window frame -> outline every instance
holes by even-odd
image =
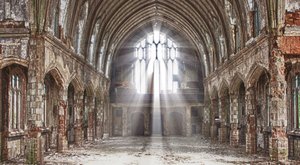
[[[27,78],[24,73],[22,69],[17,66],[11,66],[7,68],[7,86],[7,101],[6,99],[8,106],[8,119],[7,123],[8,129],[11,132],[21,132],[25,129],[25,125],[26,115],[25,116],[26,108],[26,96],[27,82]],[[12,84],[13,86],[12,80],[13,76],[17,76],[19,80],[17,87],[19,89],[13,89]],[[18,108],[13,110],[13,103],[15,95],[12,95],[13,92],[18,92],[18,98],[16,103],[18,106]],[[15,122],[12,118],[16,115],[17,118]],[[16,114],[12,113],[15,112]]]
[[[296,73],[296,74],[292,76],[290,84],[291,85],[291,89],[290,94],[291,94],[290,107],[291,107],[290,112],[291,113],[290,118],[291,129],[293,130],[297,129],[297,131],[300,127],[300,118],[299,120],[300,114],[300,107],[299,103],[300,95],[300,73]],[[298,100],[297,98],[295,103],[295,98],[298,94]],[[296,84],[298,81],[298,85]],[[299,78],[298,79],[298,80],[295,79]],[[296,96],[295,94],[296,92]]]
[[[136,61],[134,63],[134,68],[135,73],[134,78],[134,83],[136,87],[137,93],[143,94],[150,93],[154,93],[153,88],[148,86],[151,85],[151,82],[148,82],[149,77],[154,73],[156,67],[154,67],[156,61],[158,61],[159,69],[159,73],[165,73],[165,76],[159,74],[159,82],[160,80],[159,87],[160,85],[159,91],[165,93],[176,93],[177,89],[179,88],[178,81],[174,80],[173,76],[179,74],[179,68],[177,59],[179,54],[177,45],[170,37],[165,34],[160,32],[158,33],[159,37],[156,36],[156,31],[148,34],[137,42],[134,51],[134,57]],[[163,77],[166,77],[166,81],[163,81],[162,82]],[[163,71],[162,68],[166,68]],[[142,73],[147,73],[146,75]],[[162,83],[165,82],[166,84]]]

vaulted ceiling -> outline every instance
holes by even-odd
[[[234,41],[232,33],[232,21],[240,32],[240,44],[244,45],[247,35],[247,17],[246,13],[249,11],[248,0],[158,0],[93,0],[87,1],[85,0],[69,1],[69,16],[68,23],[66,27],[68,36],[74,36],[76,32],[75,28],[81,16],[81,11],[84,4],[88,3],[88,10],[83,37],[84,44],[82,52],[87,53],[94,27],[97,22],[100,22],[96,42],[96,47],[104,47],[104,55],[106,60],[111,56],[113,56],[120,46],[135,32],[139,29],[151,24],[156,23],[162,24],[166,27],[170,27],[175,33],[179,33],[183,36],[190,42],[191,46],[199,57],[199,63],[206,65],[207,73],[214,69],[213,65],[219,65],[222,51],[223,51],[223,58],[228,58],[234,51],[232,46]],[[223,49],[220,42],[223,41]]]

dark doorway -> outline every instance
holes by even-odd
[[[143,113],[140,113],[136,112],[138,113],[133,113],[131,117],[131,127],[132,135],[135,136],[144,136],[144,117]]]
[[[73,85],[71,83],[68,88],[68,120],[67,124],[68,122],[67,133],[68,143],[70,144],[74,143],[75,139],[74,126],[75,121],[74,110],[74,100],[75,90]]]
[[[172,112],[171,114],[170,112],[169,121],[169,135],[174,136],[179,136],[183,135],[183,118],[181,113],[177,112]]]

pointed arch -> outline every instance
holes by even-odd
[[[89,81],[88,82],[85,87],[85,89],[87,93],[88,96],[95,96],[96,92],[95,94],[95,87],[93,83],[94,82]]]
[[[211,99],[216,98],[218,98],[218,91],[216,86],[213,86],[210,94]]]
[[[257,81],[263,72],[267,73],[267,75],[269,75],[267,69],[259,64],[258,63],[254,63],[251,68],[250,71],[247,76],[246,80],[247,82],[246,87],[250,87],[254,86]]]
[[[59,66],[54,66],[50,68],[45,72],[44,77],[49,73],[53,77],[55,81],[58,86],[62,87],[64,86],[66,81],[63,75]]]
[[[94,92],[95,93],[95,97],[100,98],[101,100],[102,96],[102,92],[103,93],[100,87],[97,87]]]
[[[219,96],[223,96],[227,90],[228,92],[229,90],[229,85],[227,81],[223,79],[219,87],[219,91],[218,89],[219,93]]]
[[[0,60],[0,69],[2,69],[8,66],[15,64],[20,65],[24,67],[28,68],[28,61],[23,59],[15,58],[8,58],[4,60]]]
[[[231,81],[230,84],[229,88],[230,92],[238,91],[241,83],[244,84],[245,80],[245,78],[240,72],[236,72]]]
[[[68,86],[71,82],[74,87],[76,92],[80,92],[84,91],[84,85],[81,79],[80,78],[77,74],[73,74],[69,80],[67,84]]]

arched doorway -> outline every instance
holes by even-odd
[[[140,112],[136,112],[131,115],[131,134],[134,136],[144,136],[144,114]]]
[[[226,89],[222,90],[221,97],[221,130],[222,137],[221,138],[221,142],[229,142],[230,140],[230,133],[231,129],[230,124],[230,99],[229,90],[228,88],[224,88]]]
[[[43,126],[49,129],[50,131],[46,140],[45,146],[45,150],[50,149],[48,148],[55,149],[57,148],[57,144],[58,122],[58,105],[59,93],[60,87],[59,87],[51,73],[47,73],[45,76],[44,81],[45,86],[44,87],[45,92],[44,103],[44,112],[42,117],[43,121]]]
[[[88,101],[87,94],[86,90],[84,90],[83,101],[83,124],[82,122],[83,136],[84,140],[88,140]]]
[[[257,148],[262,150],[266,153],[270,152],[269,151],[269,136],[271,136],[270,123],[270,96],[269,98],[270,93],[269,80],[267,73],[263,72],[259,78],[256,85],[256,109],[255,114],[257,121],[256,119],[256,124],[257,144]]]
[[[169,127],[169,135],[174,136],[182,136],[183,134],[183,123],[184,125],[183,119],[183,115],[181,113],[177,112],[171,112],[169,116],[168,129]]]
[[[67,126],[67,136],[68,144],[73,144],[75,140],[75,134],[74,130],[75,122],[75,113],[74,109],[75,101],[74,97],[75,95],[75,90],[73,85],[71,83],[68,88],[68,106]]]
[[[241,83],[239,87],[238,96],[238,120],[239,138],[239,142],[241,145],[245,145],[246,143],[247,124],[246,115],[245,102],[245,98],[246,94],[245,87],[243,83]]]

